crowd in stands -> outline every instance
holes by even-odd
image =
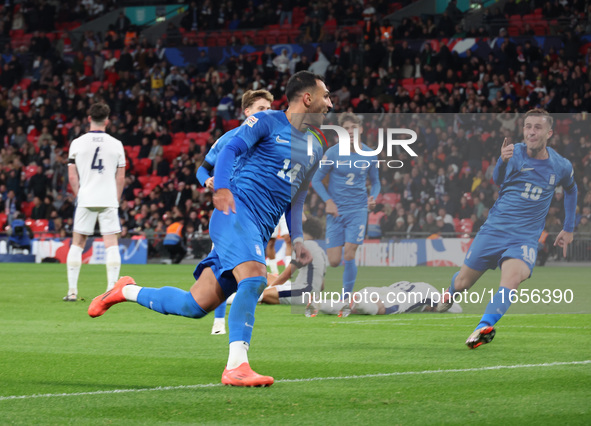
[[[74,45],[63,24],[76,19],[80,22],[114,9],[112,1],[53,2],[44,0],[23,2],[0,9],[1,34],[24,30],[30,37],[30,45],[7,43],[1,58],[0,91],[0,224],[2,228],[19,211],[42,224],[39,229],[65,236],[70,232],[75,201],[67,188],[67,152],[70,141],[87,131],[86,112],[90,104],[100,99],[108,103],[113,111],[108,131],[124,143],[128,161],[126,185],[120,210],[124,237],[130,233],[143,233],[149,237],[162,233],[170,221],[184,219],[188,235],[206,235],[212,207],[211,193],[200,187],[194,175],[206,152],[222,133],[241,123],[240,100],[244,90],[266,88],[275,96],[274,109],[286,108],[285,83],[293,73],[307,68],[324,76],[331,91],[335,113],[347,111],[371,115],[364,137],[375,142],[377,126],[391,127],[392,123],[416,128],[421,137],[414,147],[420,157],[410,157],[404,152],[395,153],[405,165],[404,169],[381,169],[382,194],[370,219],[371,237],[432,235],[462,235],[478,229],[499,193],[490,178],[504,136],[521,141],[519,114],[539,105],[554,114],[570,114],[557,120],[558,130],[549,144],[573,162],[579,185],[579,217],[586,232],[591,214],[591,144],[585,111],[591,111],[591,48],[585,50],[580,37],[591,32],[584,2],[548,2],[576,21],[559,51],[544,52],[532,38],[504,39],[485,59],[470,53],[461,56],[442,45],[437,51],[427,42],[418,51],[404,39],[440,37],[443,33],[427,20],[407,20],[394,29],[380,19],[391,11],[390,2],[378,1],[363,6],[355,0],[320,1],[303,10],[305,2],[283,0],[278,9],[263,1],[192,2],[182,20],[180,33],[271,25],[298,25],[298,42],[317,42],[329,27],[336,47],[326,50],[320,44],[312,57],[276,53],[268,44],[261,55],[233,56],[224,67],[215,67],[204,49],[193,65],[180,69],[166,61],[165,50],[170,47],[170,36],[151,44],[146,38],[129,36],[129,23],[122,17],[103,34],[89,31]],[[309,214],[324,217],[323,204],[312,190],[305,208]],[[561,226],[561,193],[556,193],[556,202],[548,221],[549,228]],[[455,35],[462,15],[450,7],[445,15],[452,18],[451,35]],[[41,27],[36,25],[44,7],[51,18]],[[338,29],[355,21],[359,33]],[[453,120],[436,118],[453,113],[467,114]],[[541,4],[520,1],[519,5],[530,4],[530,13]],[[528,10],[515,9],[515,14],[526,14]]]

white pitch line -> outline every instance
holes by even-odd
[[[524,328],[547,329],[562,329],[583,330],[587,330],[591,329],[591,327],[565,326],[546,326],[524,325],[503,325],[498,328]],[[446,324],[422,324],[414,322],[402,322],[405,320],[399,319],[397,320],[390,320],[392,321],[381,320],[381,322],[390,322],[397,326],[403,325],[406,326],[414,326],[437,327],[450,327]],[[340,321],[332,322],[332,324],[340,324],[344,325],[351,324],[371,324],[375,322],[380,322],[380,320],[366,320],[364,321]]]
[[[275,381],[275,383],[294,383],[320,381],[343,380],[350,380],[372,378],[377,378],[399,376],[422,375],[473,372],[526,368],[541,368],[559,366],[586,365],[591,364],[591,360],[585,360],[581,361],[557,362],[535,364],[502,365],[483,367],[459,369],[411,371],[401,372],[381,373],[361,375],[318,377],[294,379],[280,379]],[[100,391],[94,391],[71,393],[43,394],[0,396],[0,401],[66,397],[77,396],[84,396],[103,395],[157,391],[196,389],[219,387],[224,386],[220,383],[211,383],[207,384],[186,385],[133,389],[120,389]]]

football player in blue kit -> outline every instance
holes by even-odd
[[[531,276],[537,254],[538,240],[544,228],[546,218],[556,187],[561,185],[564,190],[565,218],[563,228],[553,244],[562,248],[565,256],[569,245],[573,239],[577,193],[572,164],[547,145],[547,141],[552,135],[553,118],[544,109],[532,109],[525,114],[523,131],[524,143],[508,144],[507,139],[503,142],[500,156],[493,173],[494,182],[500,187],[499,196],[489,213],[488,218],[475,237],[460,270],[452,278],[450,287],[442,296],[443,303],[439,303],[437,311],[443,312],[453,304],[452,294],[469,289],[488,269],[501,268],[500,288],[489,303],[477,327],[467,340],[465,345],[473,349],[491,341],[495,334],[495,325],[511,305],[510,292],[517,289],[522,282]]]
[[[381,188],[378,165],[377,156],[363,156],[355,151],[353,147],[355,128],[360,136],[363,131],[360,118],[351,113],[344,113],[339,116],[338,122],[349,134],[351,145],[350,155],[343,156],[339,155],[339,146],[335,145],[327,150],[318,170],[312,181],[313,188],[325,203],[327,216],[326,233],[327,254],[331,266],[336,267],[340,265],[344,245],[343,299],[348,299],[353,290],[357,274],[357,267],[355,263],[355,255],[358,248],[364,241],[368,214],[368,209],[372,209],[375,205],[375,200],[379,194]],[[322,181],[327,175],[330,177],[327,189]],[[368,196],[366,185],[368,178],[371,185],[370,195]],[[360,144],[363,151],[370,151],[366,144]]]
[[[230,130],[220,137],[208,152],[203,162],[197,171],[197,178],[201,185],[213,191],[214,187],[214,169],[219,152],[234,135],[238,131],[240,127]],[[270,110],[273,99],[273,95],[266,90],[248,90],[243,94],[242,101],[242,109],[246,118],[258,112]],[[214,323],[212,327],[211,335],[220,335],[226,333],[225,326],[226,302],[224,301],[215,309],[214,316]]]
[[[92,318],[99,316],[116,303],[131,301],[161,313],[201,318],[214,309],[232,293],[236,293],[228,318],[230,344],[228,361],[222,376],[222,384],[238,386],[268,386],[274,383],[273,377],[260,375],[251,369],[247,356],[255,319],[254,314],[259,296],[266,286],[265,245],[284,211],[289,216],[296,259],[304,264],[311,260],[310,255],[303,246],[302,217],[304,203],[310,180],[322,155],[322,148],[319,143],[313,144],[312,155],[308,155],[307,128],[314,117],[320,121],[332,106],[328,91],[321,77],[304,70],[293,75],[287,83],[286,94],[289,104],[287,111],[265,111],[250,116],[218,155],[214,175],[214,210],[210,224],[210,235],[215,248],[197,267],[194,274],[197,280],[189,292],[174,287],[146,288],[138,286],[131,277],[122,277],[112,290],[96,297],[87,310]],[[234,162],[239,155],[246,155],[240,167],[232,174]]]

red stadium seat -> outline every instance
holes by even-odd
[[[226,132],[239,126],[240,124],[240,120],[234,119],[230,120],[224,120],[224,131]]]
[[[393,207],[400,202],[401,196],[400,194],[396,193],[384,193],[382,197],[382,203],[391,205]]]
[[[465,218],[460,220],[460,232],[467,234],[471,234],[473,227],[473,221],[469,218]]]
[[[36,219],[38,220],[27,219],[25,222],[26,225],[29,226],[34,233],[46,232],[48,229],[48,220],[46,219]]]
[[[7,216],[5,213],[1,212],[0,213],[0,232],[3,231],[5,226],[6,226],[7,220]]]
[[[147,174],[152,164],[152,160],[151,160],[147,158],[142,158],[144,159],[140,159],[135,162],[135,168],[136,176],[139,176]]]

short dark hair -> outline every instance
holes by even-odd
[[[97,123],[101,123],[105,121],[109,117],[110,113],[110,108],[106,103],[99,102],[92,105],[89,109],[89,115],[92,121]]]
[[[287,84],[285,93],[287,98],[288,102],[290,102],[303,92],[312,88],[316,87],[318,81],[324,82],[324,78],[320,75],[307,71],[299,71],[290,77]]]
[[[546,119],[549,125],[550,129],[552,129],[553,125],[553,118],[549,113],[549,112],[543,109],[539,108],[535,108],[526,112],[525,117],[524,115],[524,120],[531,116],[540,116]]]
[[[320,220],[314,217],[307,216],[306,220],[303,224],[303,232],[309,234],[313,239],[317,240],[322,239],[323,233],[323,228],[322,224]]]

